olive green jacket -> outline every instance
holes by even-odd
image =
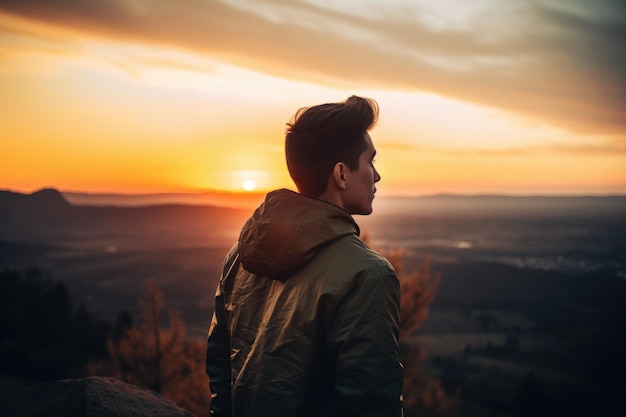
[[[359,229],[352,216],[337,206],[286,190],[270,192],[242,229],[239,240],[227,256],[215,299],[215,311],[209,332],[206,366],[213,395],[211,409],[214,416],[372,416],[402,416],[401,399],[403,372],[399,359],[398,339],[399,319],[399,281],[391,265],[381,256],[370,249],[358,238]]]

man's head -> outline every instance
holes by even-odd
[[[373,166],[373,160],[375,149],[367,131],[373,127],[378,117],[378,105],[373,99],[352,96],[342,103],[329,103],[298,110],[287,130],[285,148],[288,170],[300,193],[308,197],[319,198],[330,191],[337,191],[342,197],[341,201],[332,200],[353,214],[370,214],[375,184],[380,178]]]

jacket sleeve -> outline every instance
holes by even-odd
[[[336,353],[335,394],[347,415],[363,417],[399,417],[403,415],[402,402],[403,369],[399,359],[399,310],[400,290],[399,281],[394,271],[385,268],[383,272],[364,271],[357,278],[354,286],[338,305],[331,334],[333,349]]]
[[[218,287],[215,298],[215,309],[208,335],[206,359],[206,371],[209,378],[209,383],[212,395],[211,396],[210,411],[212,416],[217,417],[230,417],[231,413],[231,395],[230,344],[229,340],[224,307],[224,302],[220,284]]]
[[[224,285],[225,280],[229,278],[231,271],[235,271],[238,266],[238,255],[234,254],[234,247],[229,254],[215,295],[215,308],[208,334],[206,359],[205,363],[211,391],[211,397],[210,412],[213,417],[230,417],[232,412],[231,399],[231,377],[230,354],[230,342],[225,308]]]

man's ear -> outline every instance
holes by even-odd
[[[342,162],[337,162],[334,167],[333,172],[333,179],[338,188],[345,190],[347,186],[346,178],[348,169],[346,165]]]

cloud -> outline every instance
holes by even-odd
[[[580,132],[625,134],[626,128],[626,75],[622,42],[626,37],[626,14],[623,0],[571,1],[565,5],[554,0],[528,2],[492,1],[486,8],[474,11],[460,22],[419,4],[396,2],[366,7],[358,14],[311,3],[268,0],[254,2],[146,0],[55,0],[2,0],[0,11],[76,31],[85,35],[185,49],[281,77],[310,81],[346,88],[388,88],[430,92],[469,102],[519,113]]]
[[[530,157],[547,154],[613,156],[619,155],[626,156],[626,143],[618,138],[611,140],[607,140],[596,143],[554,143],[538,144],[525,146],[498,148],[446,148],[427,146],[417,146],[405,143],[397,142],[382,142],[378,145],[388,151],[426,153],[432,153],[457,157],[473,156],[490,157],[528,156]]]
[[[621,155],[626,156],[626,144],[618,143],[581,144],[561,144],[539,145],[513,148],[495,149],[475,149],[453,150],[438,150],[446,154],[463,155],[477,155],[491,157],[516,156],[531,156],[550,153],[554,154],[577,155],[585,155],[608,156]]]

